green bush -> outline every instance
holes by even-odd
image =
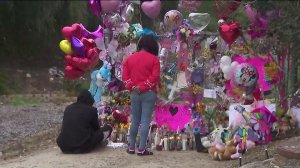
[[[40,102],[38,99],[30,98],[31,99],[20,96],[14,96],[11,100],[10,104],[17,106],[18,105],[32,105],[39,104]]]
[[[77,96],[82,90],[87,89],[89,88],[90,84],[88,81],[84,80],[64,80],[63,85],[63,89],[68,92],[71,96]]]

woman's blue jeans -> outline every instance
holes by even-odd
[[[149,130],[150,123],[151,121],[155,103],[156,99],[156,93],[152,91],[147,91],[140,94],[138,94],[134,92],[132,92],[130,96],[131,100],[132,117],[131,121],[130,132],[130,137],[129,148],[135,148],[137,133],[138,133],[139,125],[141,126],[140,131],[140,140],[139,149],[145,149],[146,144]]]

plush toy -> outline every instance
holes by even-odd
[[[209,154],[214,160],[218,160],[222,161],[225,160],[229,160],[231,159],[231,155],[235,154],[237,150],[236,149],[237,143],[232,140],[225,145],[223,144],[219,144],[219,143],[209,148]]]
[[[111,82],[111,71],[112,67],[111,64],[106,61],[105,61],[99,71],[101,76],[104,81]]]
[[[218,128],[213,131],[206,137],[201,138],[201,141],[204,147],[207,148],[208,148],[217,144],[225,144],[223,140],[222,139],[222,134],[227,131],[224,131],[227,129],[220,127]]]
[[[102,93],[103,95],[105,83],[101,75],[100,74],[100,70],[96,70],[91,73],[91,79],[89,91],[92,95],[94,99],[96,106],[98,106],[97,104],[101,101]]]

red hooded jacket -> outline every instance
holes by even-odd
[[[160,65],[159,58],[148,52],[144,51],[140,51],[131,55],[125,60],[123,64],[122,79],[125,85],[126,89],[131,91],[134,85],[139,87],[141,92],[144,92],[150,90],[156,92],[156,87],[158,86],[160,77]]]

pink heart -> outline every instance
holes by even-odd
[[[146,1],[142,3],[141,7],[143,11],[149,18],[154,19],[159,15],[161,7],[161,3],[160,0],[154,0],[152,1]]]
[[[113,12],[115,12],[119,7],[121,3],[121,1],[119,0],[102,0],[100,1],[101,5],[102,11],[106,13]]]

